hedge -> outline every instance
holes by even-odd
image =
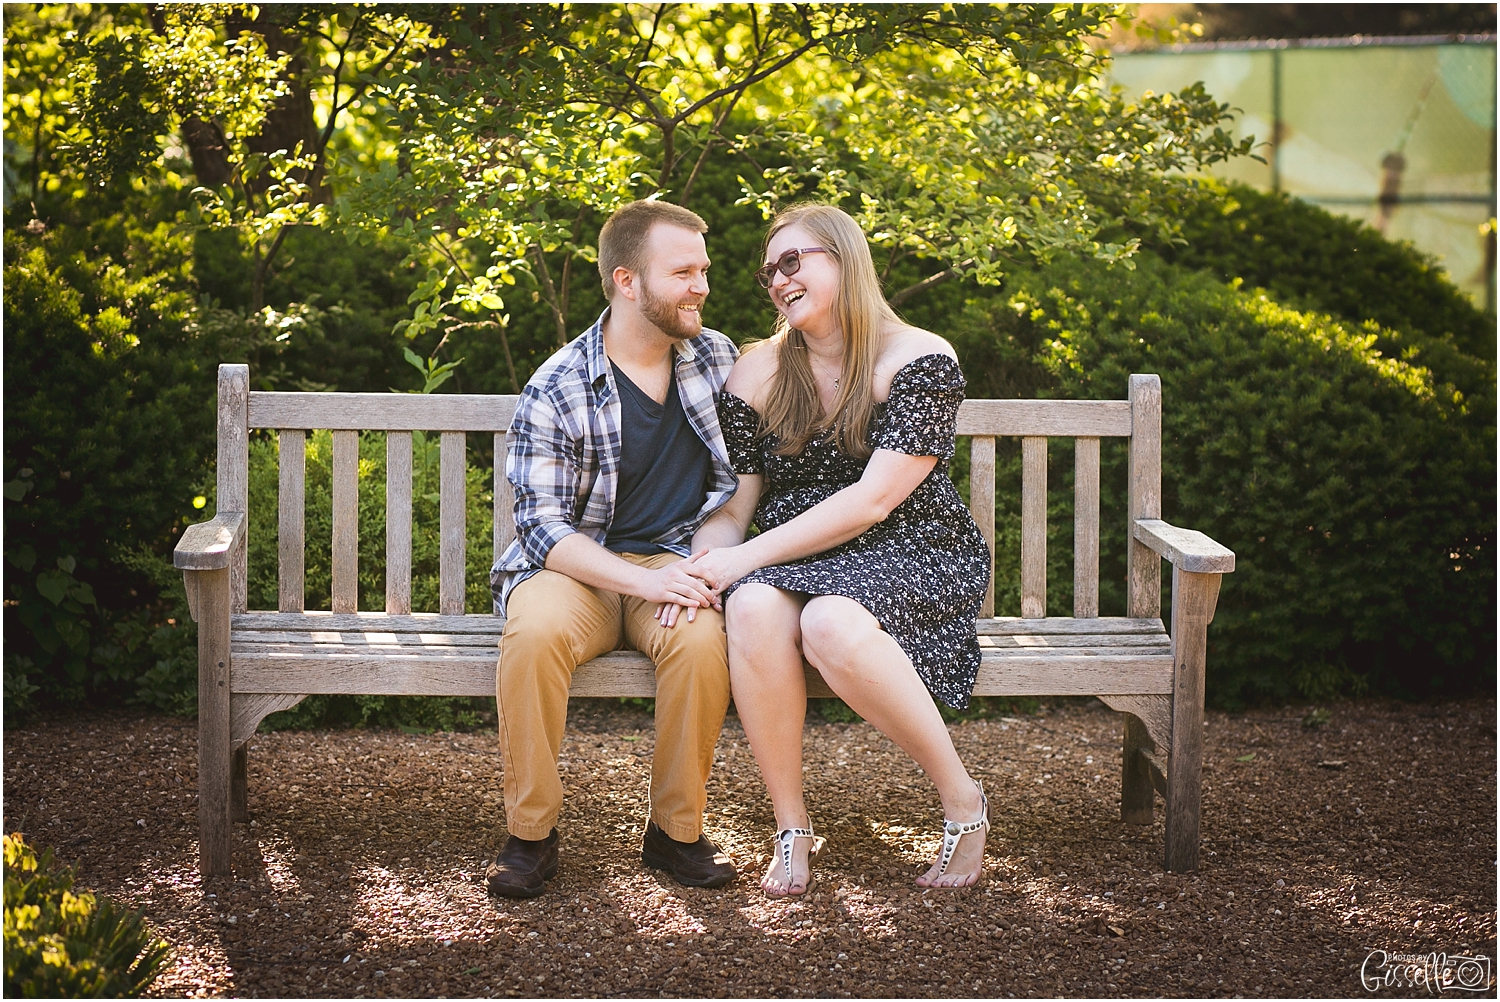
[[[1358,324],[1371,319],[1385,331],[1403,331],[1407,348],[1418,342],[1435,354],[1444,346],[1475,358],[1493,360],[1496,348],[1496,323],[1451,282],[1436,260],[1406,242],[1389,241],[1371,227],[1283,193],[1263,192],[1242,184],[1209,185],[1185,191],[1180,207],[1181,243],[1147,238],[1146,245],[1168,261],[1195,269],[1206,269],[1223,281],[1239,280],[1248,288],[1265,287],[1275,301],[1298,309],[1325,312]]]
[[[1164,392],[1163,499],[1166,520],[1203,531],[1237,552],[1237,571],[1226,577],[1210,639],[1208,694],[1216,705],[1377,690],[1416,697],[1493,686],[1495,641],[1494,570],[1495,484],[1493,392],[1473,399],[1418,364],[1384,356],[1374,344],[1402,341],[1403,333],[1296,310],[1144,254],[1132,270],[1072,260],[1011,276],[1004,301],[973,301],[955,332],[972,396],[1121,398],[1130,372],[1160,373]],[[1124,448],[1104,449],[1101,605],[1105,614],[1123,614]],[[1071,449],[1054,447],[1049,611],[1067,615],[1071,605]],[[1002,609],[1019,604],[1011,583],[1018,579],[1018,463],[1003,455],[997,518],[997,581]]]

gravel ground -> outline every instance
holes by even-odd
[[[53,718],[4,733],[4,824],[78,866],[80,883],[142,908],[176,951],[154,993],[164,996],[1342,996],[1430,994],[1413,988],[1366,991],[1359,973],[1369,951],[1496,955],[1496,702],[1488,699],[1418,706],[1365,701],[1334,706],[1323,728],[1305,729],[1301,709],[1208,715],[1201,870],[1185,877],[1161,872],[1162,822],[1136,829],[1118,821],[1119,717],[1095,701],[1060,701],[1031,716],[959,722],[951,730],[969,769],[985,780],[993,811],[986,883],[967,892],[922,892],[911,885],[938,845],[936,793],[906,757],[867,724],[808,723],[809,803],[817,829],[830,839],[812,893],[803,900],[765,901],[756,880],[769,858],[772,814],[742,732],[732,715],[719,744],[707,829],[741,866],[743,878],[724,890],[689,890],[638,864],[654,730],[645,712],[587,701],[575,705],[562,755],[569,797],[561,827],[562,870],[546,895],[529,903],[488,899],[480,874],[503,837],[500,761],[492,735],[375,731],[277,732],[252,739],[249,824],[236,826],[234,877],[202,881],[195,872],[195,725],[179,719],[122,712]]]

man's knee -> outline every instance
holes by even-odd
[[[688,621],[685,614],[679,617],[675,626],[664,631],[659,654],[656,659],[658,684],[668,680],[668,676],[684,676],[715,684],[722,684],[727,692],[728,683],[726,637],[724,618],[722,614],[710,609],[699,609],[692,623]]]
[[[573,594],[585,588],[567,576],[545,570],[515,587],[507,603],[507,617],[503,633],[500,671],[508,676],[516,671],[532,674],[550,669],[564,668],[570,671],[577,666],[580,624],[575,613],[584,596]]]

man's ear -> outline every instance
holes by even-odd
[[[637,299],[637,292],[634,273],[621,265],[612,272],[612,278],[617,292],[633,302]]]

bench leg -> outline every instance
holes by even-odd
[[[1172,596],[1172,635],[1174,655],[1174,684],[1172,706],[1172,735],[1167,778],[1165,869],[1174,872],[1191,872],[1198,867],[1203,743],[1204,689],[1207,627],[1212,620],[1222,576],[1174,570]]]
[[[1154,791],[1148,767],[1140,752],[1144,750],[1153,750],[1154,746],[1146,727],[1135,714],[1123,713],[1123,750],[1121,800],[1121,818],[1124,823],[1136,825],[1149,825],[1153,822]]]
[[[232,822],[248,822],[247,789],[248,743],[243,743],[233,751],[231,763],[230,814]]]
[[[206,876],[231,873],[231,775],[232,771],[231,708],[229,677],[230,647],[230,584],[228,568],[221,570],[184,572],[188,592],[196,594],[192,606],[196,610],[199,630],[199,712],[198,719],[199,773],[198,779],[200,842],[200,872]]]

